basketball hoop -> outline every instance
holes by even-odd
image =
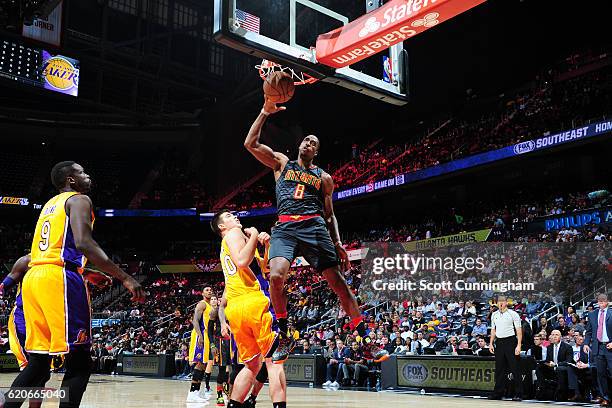
[[[297,71],[287,66],[283,66],[274,62],[269,60],[263,59],[260,65],[255,65],[255,67],[259,72],[260,76],[264,81],[272,72],[277,71],[284,72],[290,75],[294,81],[294,86],[310,84],[317,82],[318,80],[310,75],[301,71]]]

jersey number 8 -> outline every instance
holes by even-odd
[[[294,199],[302,199],[304,195],[305,187],[305,185],[303,184],[297,184],[294,193]]]
[[[50,230],[51,226],[49,221],[45,221],[42,226],[41,229],[41,240],[39,243],[39,248],[41,251],[45,251],[48,249],[49,245]]]

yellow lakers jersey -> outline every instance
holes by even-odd
[[[266,268],[263,259],[256,250],[254,258],[249,267],[238,268],[232,260],[229,249],[224,238],[221,244],[220,258],[225,280],[225,296],[228,302],[233,298],[252,292],[262,292],[267,291],[268,286],[263,273]]]
[[[80,270],[85,266],[87,260],[81,251],[76,248],[74,237],[70,224],[70,219],[66,211],[65,205],[67,200],[71,197],[80,193],[74,192],[65,192],[57,195],[49,200],[45,205],[42,210],[37,223],[33,239],[31,250],[31,258],[30,267],[37,265],[46,265],[51,264],[65,267],[67,264]],[[92,225],[93,227],[94,215],[92,212]]]

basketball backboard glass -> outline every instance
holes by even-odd
[[[215,0],[214,36],[218,42],[263,59],[267,59],[306,72],[322,81],[345,87],[395,105],[402,105],[408,102],[407,81],[407,56],[401,43],[346,67],[338,68],[319,63],[315,51],[318,36],[344,26],[366,14],[368,5],[366,0]]]

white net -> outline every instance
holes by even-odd
[[[266,79],[271,73],[277,71],[284,72],[290,75],[293,80],[295,85],[303,85],[313,83],[317,81],[317,79],[303,72],[294,70],[293,68],[287,66],[283,66],[274,62],[265,59],[259,64],[254,66],[259,72],[262,79]]]

